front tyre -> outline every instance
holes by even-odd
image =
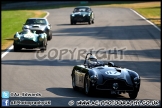
[[[71,20],[70,23],[72,26],[74,24],[73,20]]]
[[[138,93],[137,91],[132,91],[134,92],[130,92],[129,95],[130,99],[135,99],[137,97]]]
[[[14,52],[18,52],[17,51],[21,50],[21,49],[18,45],[14,44],[13,46]]]
[[[88,74],[85,76],[84,85],[84,90],[85,94],[90,96],[91,95],[92,95],[94,91],[91,85],[91,83],[89,79],[89,75]]]
[[[92,20],[92,24],[94,24],[94,20]]]
[[[44,40],[43,43],[42,47],[40,49],[41,51],[45,51],[47,48],[47,40]]]
[[[52,33],[50,29],[48,32],[47,30],[47,40],[51,40],[52,38]]]
[[[92,23],[90,19],[88,22],[89,25]]]

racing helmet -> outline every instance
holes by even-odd
[[[28,24],[27,26],[26,24],[23,28],[23,31],[28,32],[30,31],[29,28]]]
[[[96,64],[97,63],[97,59],[95,55],[90,55],[89,59],[88,57],[88,62],[91,64]]]

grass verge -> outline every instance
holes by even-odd
[[[2,19],[2,30],[1,41],[1,50],[5,50],[8,47],[13,43],[13,41],[5,40],[5,38],[12,38],[15,33],[16,32],[21,30],[23,24],[27,18],[34,17],[43,17],[47,14],[46,13],[41,11],[41,10],[46,9],[56,8],[73,7],[80,5],[79,2],[78,4],[62,5],[53,6],[32,8],[26,8],[26,10],[20,10],[16,9],[10,10],[3,10],[1,11]],[[115,2],[111,1],[107,2],[91,2],[85,5],[91,6],[92,8],[95,7],[118,7],[131,8],[133,9],[152,22],[160,28],[161,28],[161,14],[160,16],[161,10],[161,5],[160,1],[150,2],[142,2],[135,1],[137,2],[129,1],[121,1]]]
[[[133,3],[133,2],[128,3],[124,3],[112,4],[114,3],[106,5],[100,5],[96,7],[118,7],[131,8],[138,12],[139,13],[143,16],[148,20],[152,22],[156,25],[161,29],[161,5],[160,1],[157,1],[153,2],[137,2]]]
[[[45,12],[33,10],[17,10],[11,11],[11,10],[9,11],[5,10],[7,11],[2,11],[1,16],[2,14],[2,24],[1,22],[2,26],[1,24],[2,27],[1,32],[2,30],[1,41],[1,50],[4,50],[12,44],[14,42],[11,40],[4,40],[7,38],[13,38],[13,36],[17,31],[21,31],[22,29],[22,27],[25,22],[27,18],[34,17],[43,17],[47,14]]]

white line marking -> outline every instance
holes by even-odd
[[[152,25],[157,29],[160,31],[161,31],[161,29],[151,22],[144,17],[134,10],[133,9],[129,9],[131,10],[138,15],[143,19],[145,20]]]
[[[48,17],[50,13],[46,11],[44,11],[48,14],[43,18],[47,18]]]
[[[4,52],[1,56],[1,58],[2,58],[13,49],[13,45],[7,49],[8,50]]]
[[[8,51],[6,51],[1,55],[1,59],[6,55],[13,49],[13,45],[12,45],[6,50]],[[50,13],[46,11],[44,11],[48,14],[43,18],[47,18],[48,17]]]

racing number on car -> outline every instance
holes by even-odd
[[[120,75],[121,73],[117,71],[115,71],[109,70],[111,71],[106,71],[105,74],[110,75]]]
[[[26,34],[28,35],[24,35],[24,37],[28,38],[32,38],[32,35]]]

